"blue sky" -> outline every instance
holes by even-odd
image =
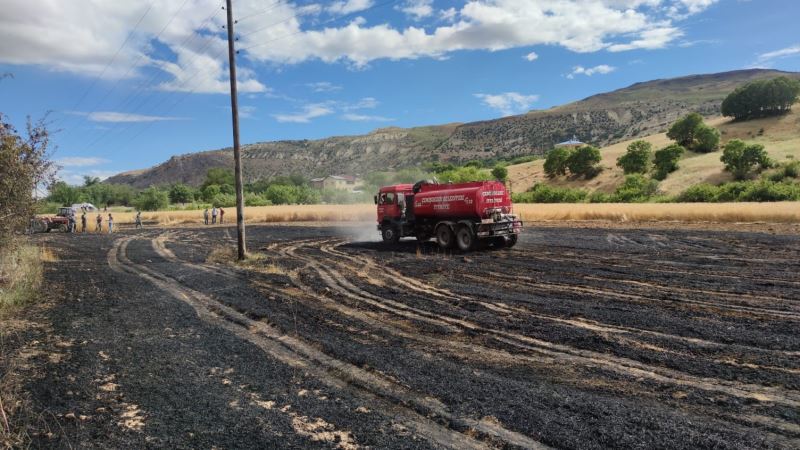
[[[480,120],[546,108],[650,79],[758,67],[800,71],[800,36],[797,32],[798,0],[423,0],[338,0],[333,2],[256,0],[234,0],[238,43],[242,143],[365,133],[387,125],[404,127]],[[27,116],[39,118],[49,111],[53,127],[60,130],[54,138],[63,179],[77,184],[84,173],[104,177],[121,171],[152,166],[178,154],[231,145],[223,1],[197,0],[90,1],[2,0],[0,23],[0,72],[14,75],[0,80],[0,111],[21,129]]]

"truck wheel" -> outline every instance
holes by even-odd
[[[505,239],[505,247],[510,248],[514,246],[517,242],[518,238],[518,234],[509,234]]]
[[[436,230],[436,239],[439,246],[443,249],[449,249],[453,247],[455,243],[455,236],[452,230],[449,226],[443,224],[439,226]]]
[[[460,225],[456,233],[456,241],[458,246],[461,251],[468,251],[472,250],[475,244],[475,237],[472,231],[469,226],[465,225]]]
[[[400,235],[399,230],[395,226],[389,225],[384,225],[381,230],[382,238],[385,243],[394,244],[399,243]]]

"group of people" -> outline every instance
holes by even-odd
[[[209,216],[211,220],[210,224],[217,224],[217,218],[219,215],[219,222],[220,224],[224,223],[224,214],[225,212],[223,208],[219,208],[214,207],[209,211],[208,207],[203,211],[204,223],[205,225],[209,225]]]
[[[74,213],[69,215],[68,222],[68,232],[77,232],[77,222]],[[83,233],[87,232],[87,212],[84,208],[81,218],[81,232]],[[96,232],[103,232],[103,217],[101,213],[96,216]],[[109,212],[107,220],[108,228],[108,233],[113,233],[114,221],[113,215]],[[141,212],[139,210],[135,217],[135,228],[142,228]]]

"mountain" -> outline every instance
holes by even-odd
[[[469,160],[537,154],[543,154],[555,144],[573,137],[598,146],[605,146],[635,137],[650,135],[662,131],[678,117],[690,111],[696,111],[708,117],[718,115],[721,102],[734,88],[749,81],[783,75],[800,79],[800,73],[760,69],[751,69],[704,75],[696,75],[638,83],[622,89],[589,97],[582,100],[546,110],[534,111],[525,114],[478,122],[407,128],[392,127],[379,129],[365,135],[332,137],[323,139],[265,142],[242,146],[243,174],[246,182],[265,177],[295,173],[310,175],[323,175],[343,173],[361,174],[376,170],[400,169],[433,161],[461,163]],[[181,182],[199,186],[210,167],[233,167],[232,148],[217,150],[174,156],[165,162],[152,168],[122,173],[109,178],[107,183],[126,184],[139,188]]]

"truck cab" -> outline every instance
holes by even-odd
[[[374,201],[377,206],[377,217],[378,229],[381,233],[384,240],[390,242],[395,242],[403,236],[403,227],[410,215],[414,213],[408,209],[413,209],[413,185],[409,184],[398,184],[400,185],[385,186],[380,189],[377,195],[374,196]]]

